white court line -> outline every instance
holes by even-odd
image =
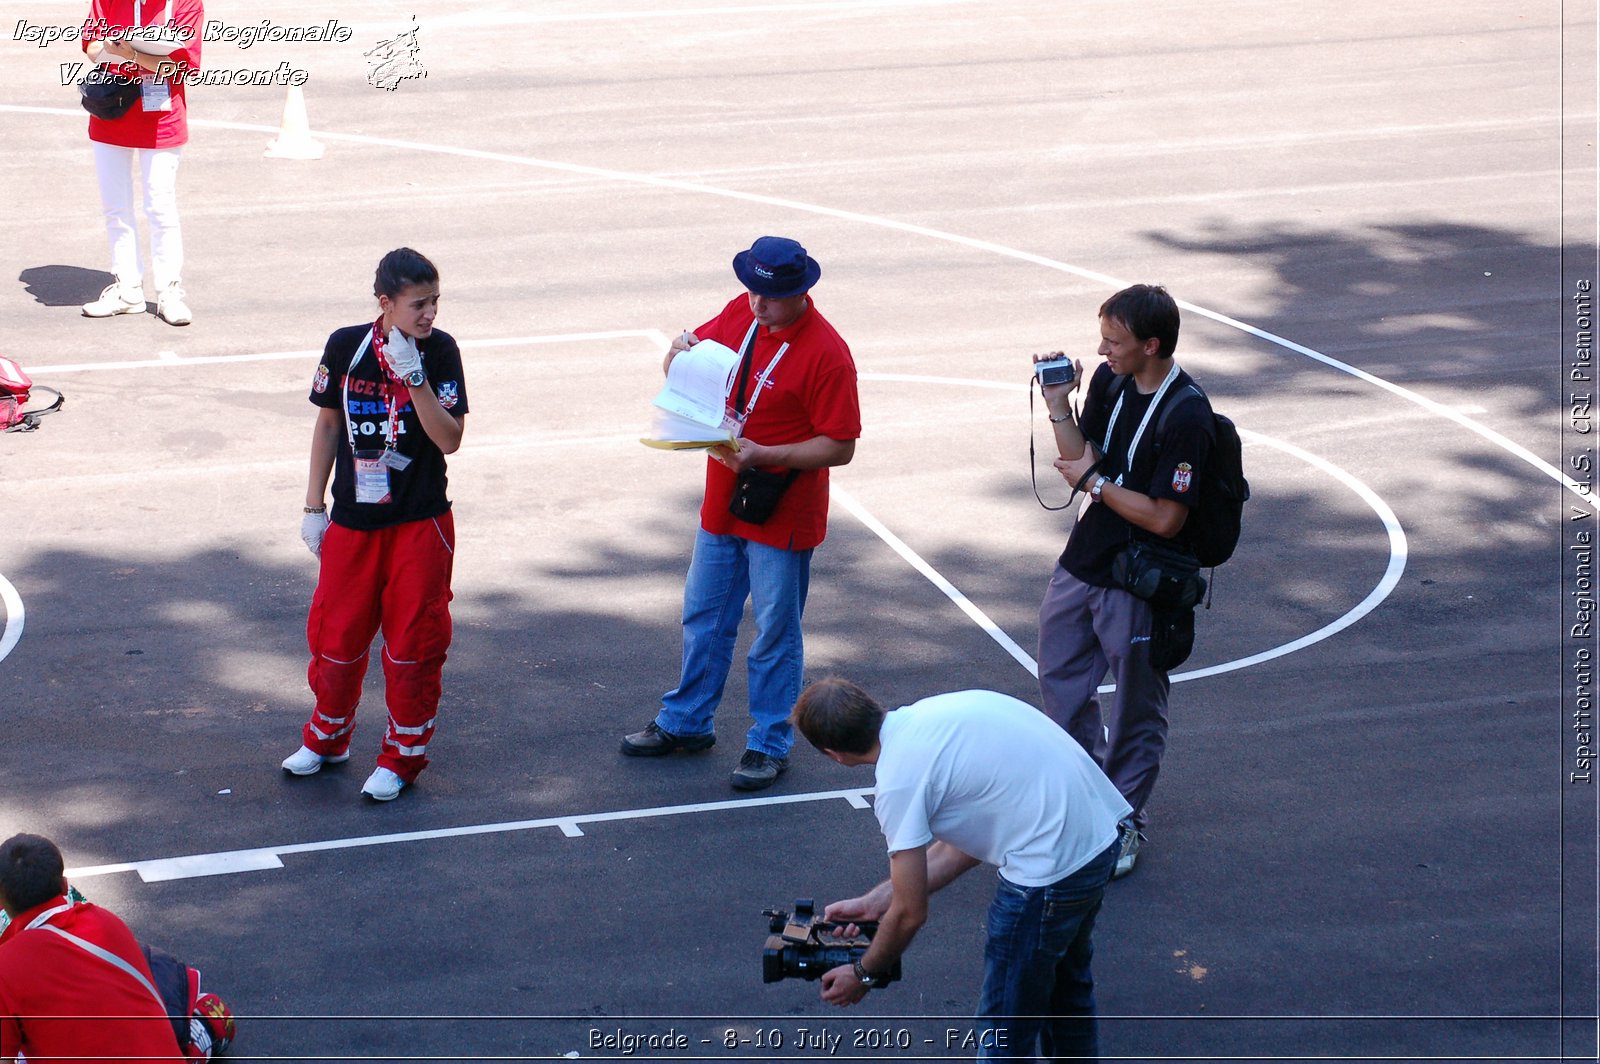
[[[268,352],[237,355],[182,357],[164,349],[151,359],[112,362],[69,364],[36,367],[31,372],[53,374],[103,370],[168,369],[205,365],[312,359],[322,354],[316,350]],[[635,338],[642,338],[663,349],[669,342],[667,335],[659,329],[635,329],[512,337],[459,341],[460,348],[469,349]],[[0,605],[4,606],[5,625],[0,634],[0,661],[4,660],[20,641],[24,625],[25,607],[15,588],[0,573]],[[126,478],[127,474],[91,474],[77,479],[85,480]],[[214,467],[186,467],[183,472],[211,475],[219,471]],[[239,468],[268,468],[285,463],[253,463]],[[166,475],[178,471],[154,470],[148,476]]]
[[[551,827],[561,830],[565,837],[582,837],[581,824],[605,823],[770,806],[843,800],[856,810],[870,807],[865,797],[874,793],[873,787],[807,793],[584,814],[571,814],[535,819],[339,839],[67,869],[65,874],[73,880],[133,870],[146,883],[241,872],[281,868],[283,855],[327,851],[477,835],[507,833]]]
[[[974,0],[815,0],[817,2],[686,8],[660,8],[560,14],[509,13],[498,11],[463,14],[438,18],[430,17],[426,25],[430,31],[437,27],[499,28],[508,26],[601,21],[633,21],[649,18],[717,18],[735,15],[818,14],[844,12],[874,13],[912,8],[952,6]]]
[[[835,484],[829,484],[830,499],[836,500],[914,569],[921,574],[943,593],[964,613],[1037,679],[1037,663],[989,617],[918,554],[871,514],[847,491]]]
[[[55,374],[104,370],[121,370],[163,368],[289,360],[312,359],[321,356],[322,350],[308,349],[295,351],[262,352],[233,355],[181,357],[170,351],[159,352],[155,358],[112,362],[83,363],[30,367],[30,374]],[[665,333],[657,329],[637,329],[542,335],[458,341],[458,346],[464,350],[510,346],[580,342],[626,338],[643,338],[665,347],[669,342]]]
[[[1350,488],[1376,512],[1389,538],[1389,561],[1379,582],[1360,603],[1328,625],[1290,642],[1247,657],[1170,676],[1173,683],[1209,677],[1235,671],[1291,654],[1337,634],[1373,611],[1390,594],[1402,576],[1408,556],[1408,540],[1394,511],[1365,483],[1325,459],[1297,447],[1250,430],[1240,429],[1241,438],[1268,445],[1323,470]],[[834,484],[829,490],[832,496],[912,567],[930,581],[1037,680],[1037,662],[977,606],[910,547],[871,514],[848,492]],[[1115,684],[1110,683],[1099,686],[1098,693],[1115,692]],[[949,379],[940,379],[939,383],[955,383]]]
[[[0,572],[0,603],[5,607],[5,622],[0,634],[0,661],[5,658],[20,640],[25,624],[25,610],[23,601],[13,585]]]
[[[1320,457],[1293,445],[1241,427],[1240,434],[1244,440],[1265,444],[1315,466],[1344,483],[1374,510],[1383,524],[1389,540],[1389,561],[1379,582],[1360,603],[1330,624],[1298,639],[1252,656],[1172,676],[1172,682],[1199,679],[1245,668],[1292,653],[1325,639],[1349,627],[1376,609],[1397,585],[1404,571],[1408,557],[1408,540],[1396,514],[1370,487],[1351,474]],[[1100,690],[1113,690],[1115,685],[1107,685]]]
[[[922,236],[1064,272],[1117,290],[1128,286],[1129,281],[1000,244],[898,220],[778,197],[653,175],[519,155],[367,135],[316,130],[311,134],[326,140],[371,145],[541,169],[725,198],[797,211]],[[1209,309],[1179,299],[1180,307],[1365,381],[1460,425],[1556,480],[1599,514],[1600,499],[1554,466],[1503,435],[1430,398],[1280,336]],[[242,132],[278,135],[277,127],[215,120],[191,120],[191,125]],[[79,117],[81,112],[66,109],[0,104],[0,112]]]

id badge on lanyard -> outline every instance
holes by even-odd
[[[386,504],[392,501],[389,471],[403,471],[413,460],[395,450],[398,435],[398,405],[394,390],[384,375],[380,373],[387,411],[387,443],[383,448],[357,449],[354,428],[349,412],[349,378],[372,343],[372,334],[369,330],[344,376],[342,388],[347,434],[353,457],[355,477],[355,502],[367,504]]]
[[[173,108],[173,104],[170,85],[152,73],[142,74],[141,89],[141,108],[145,113],[170,112]]]

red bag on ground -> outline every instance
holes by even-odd
[[[63,403],[61,392],[48,388],[40,388],[55,395],[55,400],[49,407],[34,411],[25,411],[24,407],[29,401],[34,386],[31,379],[18,363],[4,356],[0,356],[0,431],[28,431],[37,427],[37,418],[43,414],[60,409]]]

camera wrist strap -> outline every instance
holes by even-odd
[[[1046,511],[1058,511],[1067,509],[1079,493],[1074,489],[1066,502],[1058,506],[1053,506],[1045,502],[1040,494],[1037,482],[1035,436],[1034,438],[1034,426],[1036,419],[1034,412],[1034,388],[1039,387],[1036,376],[1030,375],[1029,396],[1030,415],[1029,450],[1030,480],[1036,500]],[[1076,422],[1076,411],[1074,411],[1074,422]]]

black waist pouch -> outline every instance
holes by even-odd
[[[799,470],[791,470],[786,473],[775,473],[751,467],[738,472],[733,494],[729,504],[729,512],[738,519],[750,524],[761,524],[767,521],[776,510],[784,493],[799,475]]]
[[[1112,562],[1112,576],[1119,586],[1149,603],[1154,611],[1192,610],[1205,594],[1206,581],[1199,573],[1200,565],[1194,554],[1185,547],[1134,539]]]
[[[141,81],[118,73],[102,65],[96,65],[83,79],[80,85],[80,101],[85,110],[95,116],[105,120],[115,120],[124,116],[141,97]]]

